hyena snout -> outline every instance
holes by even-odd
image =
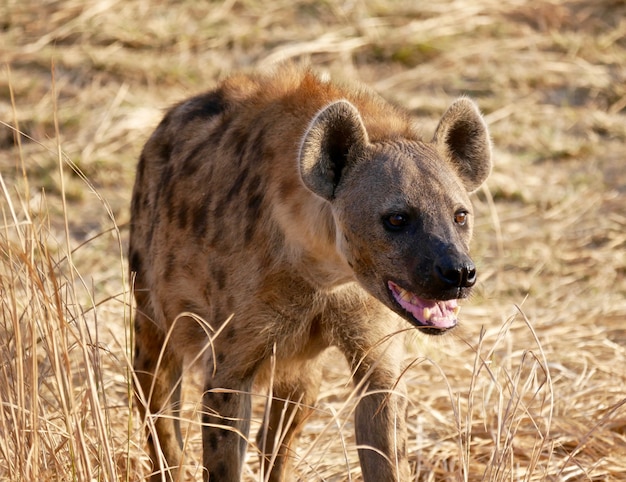
[[[439,283],[441,288],[446,290],[453,289],[459,290],[465,288],[470,288],[476,283],[477,277],[476,267],[471,259],[467,255],[460,253],[449,254],[448,252],[445,256],[440,256],[437,260],[434,267],[436,281]]]

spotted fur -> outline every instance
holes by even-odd
[[[429,334],[441,334],[456,324],[456,300],[467,297],[477,273],[467,253],[472,230],[472,212],[468,194],[480,186],[490,171],[490,146],[486,126],[471,100],[459,99],[444,114],[432,140],[422,141],[407,113],[387,103],[369,89],[324,81],[309,70],[284,65],[269,73],[238,74],[228,78],[211,91],[182,102],[169,111],[146,144],[139,161],[131,209],[130,263],[136,300],[134,365],[140,410],[155,422],[148,438],[156,479],[173,476],[182,459],[180,430],[176,419],[184,361],[195,359],[203,368],[204,384],[202,424],[204,480],[239,481],[248,440],[253,382],[273,383],[266,424],[258,431],[257,444],[271,481],[285,480],[291,472],[292,445],[315,404],[321,376],[320,356],[328,347],[337,346],[351,365],[361,397],[355,413],[355,430],[365,482],[409,480],[405,415],[407,404],[401,374],[402,341],[395,333],[412,325]]]

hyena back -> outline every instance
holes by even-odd
[[[442,334],[456,325],[459,299],[467,297],[477,275],[468,251],[473,221],[468,193],[478,188],[491,170],[488,130],[473,102],[459,98],[445,112],[431,141],[421,141],[408,115],[363,87],[345,86],[325,81],[306,69],[284,66],[268,74],[233,75],[213,90],[172,107],[148,141],[140,157],[131,208],[130,264],[136,301],[134,365],[140,409],[155,422],[148,439],[157,480],[174,476],[182,458],[180,431],[177,420],[183,362],[190,358],[200,361],[204,376],[202,429],[204,478],[211,481],[239,481],[249,433],[252,382],[272,380],[272,399],[257,439],[263,465],[273,482],[289,477],[292,444],[316,401],[320,379],[320,354],[330,346],[338,346],[351,366],[361,397],[355,412],[355,429],[364,481],[378,482],[408,480],[405,414],[407,405],[401,374],[402,338],[393,334],[411,325],[428,334]]]

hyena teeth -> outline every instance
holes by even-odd
[[[431,317],[432,314],[430,309],[426,307],[426,308],[423,309],[423,313],[424,321],[429,321]]]
[[[461,307],[457,305],[458,306],[454,307],[453,312],[455,316],[459,316],[458,315],[461,309]]]

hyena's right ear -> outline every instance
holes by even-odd
[[[358,151],[368,143],[368,136],[359,113],[355,106],[344,99],[330,104],[323,109],[314,117],[302,139],[299,157],[300,174],[306,187],[316,194],[328,200],[333,200],[335,190],[345,169],[355,158]]]

